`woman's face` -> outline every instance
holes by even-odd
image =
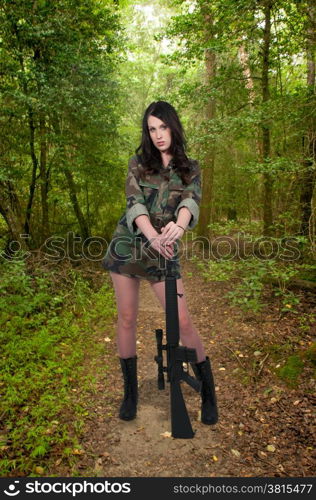
[[[151,114],[148,119],[148,127],[150,136],[153,143],[156,148],[162,153],[168,152],[171,145],[172,139],[171,134],[171,130],[163,121],[156,117]]]

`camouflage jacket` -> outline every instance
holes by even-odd
[[[140,176],[138,157],[135,155],[129,160],[128,173],[126,181],[126,196],[127,204],[125,213],[119,222],[128,228],[130,234],[135,235],[140,234],[140,230],[135,223],[135,219],[140,215],[147,215],[150,219],[152,224],[157,230],[171,221],[176,222],[178,213],[181,207],[187,207],[192,215],[188,228],[191,229],[197,224],[199,213],[199,207],[201,196],[201,179],[199,166],[197,161],[190,160],[192,167],[192,176],[189,184],[185,185],[174,169],[172,159],[166,169],[161,165],[161,172],[154,174],[146,174],[144,181]]]

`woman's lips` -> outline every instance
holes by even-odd
[[[158,146],[162,146],[164,143],[164,141],[160,142],[157,142],[157,144]]]

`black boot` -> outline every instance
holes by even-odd
[[[124,397],[120,408],[119,417],[124,420],[133,420],[136,416],[138,395],[137,372],[137,356],[132,357],[127,359],[119,358],[122,370],[124,381]]]
[[[202,381],[201,396],[202,400],[201,411],[201,420],[204,424],[208,425],[212,425],[217,423],[218,419],[218,413],[216,400],[215,387],[209,357],[206,357],[206,360],[199,363],[192,363],[192,367],[196,377]]]

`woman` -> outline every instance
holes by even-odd
[[[198,362],[192,365],[195,374],[202,382],[201,393],[202,397],[201,416],[202,422],[209,425],[216,423],[218,418],[214,384],[209,358],[207,358],[201,340],[189,314],[184,291],[177,252],[177,240],[182,237],[187,228],[191,229],[197,224],[201,194],[199,165],[196,161],[188,159],[185,153],[185,141],[182,126],[175,110],[169,103],[161,101],[151,103],[145,112],[142,127],[142,139],[135,156],[130,159],[126,184],[127,207],[118,224],[103,261],[104,268],[110,271],[115,291],[118,311],[117,336],[118,352],[124,380],[124,396],[118,416],[124,420],[132,420],[136,417],[138,390],[137,378],[136,327],[140,279],[147,279],[161,304],[165,307],[165,270],[163,265],[164,259],[171,259],[173,272],[177,279],[180,337],[181,341],[184,346],[196,349]]]

